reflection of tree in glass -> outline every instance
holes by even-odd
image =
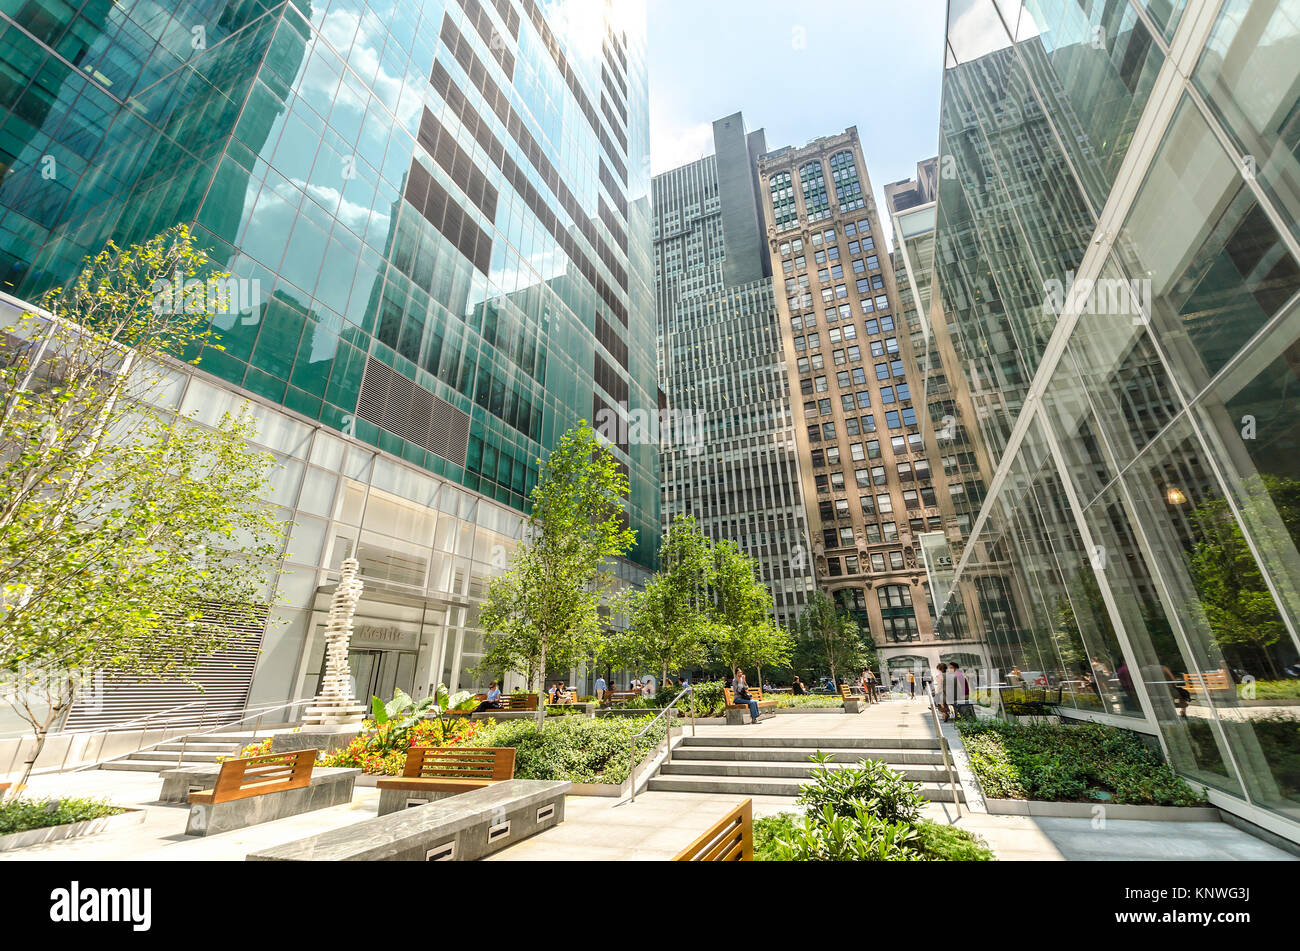
[[[1246,667],[1238,652],[1243,649],[1263,663],[1275,680],[1280,674],[1270,648],[1286,636],[1286,629],[1257,562],[1246,543],[1240,525],[1224,499],[1210,499],[1190,513],[1189,519],[1197,528],[1198,542],[1187,559],[1199,596],[1216,641],[1235,666]],[[1265,475],[1252,479],[1249,505],[1275,508],[1291,538],[1300,537],[1300,481]],[[1268,524],[1272,519],[1252,519],[1253,524]]]

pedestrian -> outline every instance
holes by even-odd
[[[609,699],[608,694],[608,686],[603,676],[598,675],[594,687],[596,694],[597,700],[603,703],[608,703]]]
[[[953,681],[951,699],[957,715],[960,718],[977,719],[969,698],[969,682],[957,662],[948,662]]]
[[[792,695],[806,695],[808,691],[800,678],[796,675],[793,680]]]
[[[758,723],[761,717],[757,701],[752,698],[749,692],[745,676],[741,668],[736,668],[733,683],[733,697],[736,703],[743,703],[748,705],[751,716],[752,723]]]
[[[485,700],[474,709],[474,713],[501,709],[501,698],[502,694],[497,681],[493,680],[489,685]]]
[[[948,704],[948,692],[949,681],[947,664],[941,662],[936,667],[936,674],[933,691],[934,702],[943,722],[949,722],[951,714]]]
[[[909,690],[909,699],[914,700],[916,692],[916,679],[914,674],[910,669],[906,675],[907,682]]]

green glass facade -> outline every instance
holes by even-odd
[[[1207,787],[1215,804],[1294,840],[1300,835],[1300,478],[1296,390],[1300,344],[1300,122],[1300,4],[1294,0],[1147,2],[1064,0],[952,0],[942,107],[937,235],[931,322],[957,369],[936,382],[956,390],[952,406],[981,449],[971,460],[990,487],[974,525],[949,527],[957,577],[939,624],[972,625],[988,643],[995,668],[984,672],[987,704],[1001,691],[1038,687],[1067,715],[1125,725],[1153,736],[1176,769]]]
[[[200,370],[521,512],[537,477],[537,462],[575,422],[610,406],[622,413],[657,411],[655,324],[651,264],[644,14],[635,3],[598,4],[577,14],[545,0],[400,0],[383,9],[356,0],[153,4],[3,0],[0,20],[0,289],[25,300],[71,276],[80,260],[108,240],[134,243],[177,223],[188,223],[219,265],[256,289],[253,306],[217,320],[222,349],[200,353]],[[630,475],[630,522],[640,535],[633,561],[651,566],[660,523],[657,446],[625,445],[613,448]]]

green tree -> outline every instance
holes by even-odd
[[[730,672],[739,667],[754,666],[764,651],[766,631],[771,625],[773,602],[771,593],[758,577],[755,561],[745,554],[730,540],[723,540],[715,545],[713,552],[713,650]]]
[[[706,645],[711,631],[709,593],[713,569],[709,540],[701,533],[693,517],[678,515],[669,526],[662,539],[659,552],[660,569],[640,591],[631,592],[621,600],[620,608],[630,617],[629,630],[610,636],[604,658],[616,666],[635,667],[645,664],[660,672],[660,684],[665,682],[670,670],[705,662],[707,655]]]
[[[174,419],[149,401],[165,380],[165,361],[215,344],[209,322],[228,305],[218,274],[182,226],[124,251],[109,243],[69,285],[42,295],[39,312],[25,313],[5,331],[28,345],[8,347],[0,357],[0,671],[7,682],[6,700],[33,729],[36,742],[18,786],[24,785],[50,731],[86,686],[117,675],[186,679],[202,657],[224,647],[238,626],[265,623],[264,595],[285,531],[268,499],[273,458],[248,447],[255,430],[246,416],[226,416],[215,430]],[[175,302],[162,301],[156,289],[176,277],[201,281],[206,292]]]
[[[814,592],[797,621],[798,636],[807,642],[808,646],[826,665],[833,681],[838,684],[842,673],[851,670],[859,670],[867,665],[868,656],[863,647],[862,633],[857,623],[840,612],[834,600],[819,590]]]
[[[486,641],[484,668],[525,672],[530,686],[542,693],[547,662],[565,667],[591,654],[601,632],[600,604],[613,579],[603,567],[608,560],[625,554],[635,541],[635,531],[625,527],[624,502],[629,490],[628,481],[612,454],[599,442],[592,427],[584,420],[566,434],[542,466],[539,482],[533,490],[524,541],[504,574],[491,582],[479,617]],[[545,718],[544,704],[538,703],[538,727]]]

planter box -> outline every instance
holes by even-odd
[[[778,707],[773,712],[777,714],[793,714],[804,715],[808,714],[813,715],[828,714],[839,715],[844,713],[845,709],[842,707]]]
[[[1131,805],[1100,801],[1092,802],[1056,802],[1001,799],[985,797],[985,803],[989,814],[1041,817],[1092,819],[1097,805],[1105,808],[1105,818],[1112,820],[1182,821],[1222,821],[1218,809],[1213,807],[1183,807]]]
[[[145,821],[146,813],[145,809],[126,809],[120,814],[61,825],[29,830],[0,836],[0,852],[18,849],[39,844],[86,836],[111,831],[121,828],[141,824]]]

